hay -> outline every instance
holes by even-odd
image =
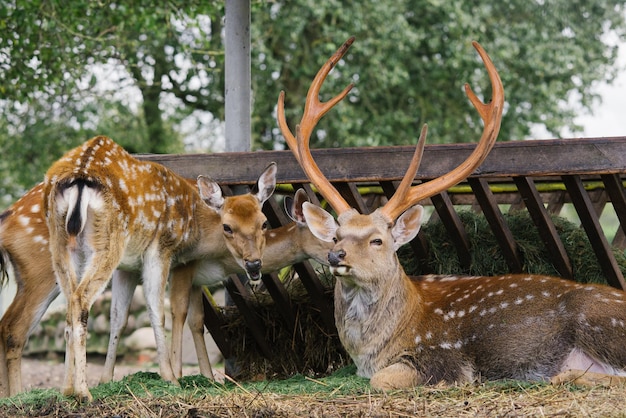
[[[440,222],[432,222],[423,226],[423,232],[430,246],[428,265],[418,265],[410,247],[405,245],[397,252],[407,274],[412,275],[426,274],[429,270],[439,274],[457,274],[491,276],[507,273],[508,267],[497,242],[484,216],[470,211],[460,211],[459,216],[467,232],[471,248],[471,266],[465,270],[461,265],[455,248],[447,233],[444,225]],[[606,283],[606,279],[588,238],[583,229],[562,217],[553,216],[552,220],[571,261],[575,280],[582,283]],[[523,262],[523,270],[528,273],[558,276],[558,272],[549,258],[549,253],[527,211],[518,211],[511,214],[504,214],[504,218],[518,246]],[[614,255],[622,271],[626,272],[626,258],[623,252],[616,249]]]
[[[299,374],[314,377],[327,375],[348,364],[350,360],[341,345],[335,329],[324,323],[317,308],[311,303],[300,281],[292,280],[285,285],[291,297],[295,316],[295,327],[293,331],[285,324],[272,299],[265,293],[257,292],[253,303],[255,312],[266,327],[266,338],[276,355],[270,358],[263,357],[242,316],[236,307],[222,307],[222,312],[228,325],[224,331],[227,339],[231,342],[235,361],[231,371],[231,376],[238,380],[251,380],[284,378]],[[332,285],[328,285],[328,297],[332,299]]]
[[[598,387],[584,389],[569,385],[555,387],[545,383],[531,384],[509,381],[501,381],[478,385],[465,385],[456,387],[422,386],[406,390],[387,393],[372,392],[366,379],[355,376],[353,366],[339,370],[327,378],[313,379],[298,375],[288,380],[247,383],[229,383],[221,385],[200,376],[182,378],[180,387],[165,383],[155,373],[140,373],[126,377],[117,384],[101,384],[93,390],[94,402],[81,404],[60,395],[56,390],[36,391],[0,401],[0,417],[57,417],[61,416],[170,418],[177,417],[353,417],[377,416],[480,417],[507,416],[523,417],[550,416],[568,417],[589,416],[626,417],[626,399],[623,387]]]
[[[269,359],[263,357],[238,310],[232,306],[222,309],[228,323],[225,332],[234,350],[233,357],[236,361],[231,373],[239,380],[286,378],[298,374],[313,377],[324,376],[351,362],[342,347],[335,330],[325,325],[315,307],[311,304],[300,280],[292,280],[285,284],[291,296],[297,316],[295,332],[291,332],[285,325],[271,298],[263,292],[256,292],[253,302],[256,312],[266,327],[266,338],[276,355]],[[454,246],[441,222],[431,222],[422,227],[430,246],[427,266],[419,266],[410,245],[403,246],[397,253],[408,275],[426,274],[427,268],[439,274],[464,274],[489,276],[507,273],[508,268],[499,246],[485,218],[473,212],[463,211],[459,215],[467,231],[472,248],[470,269],[465,271],[461,266]],[[548,254],[535,226],[526,211],[503,215],[519,247],[526,273],[557,275],[557,271],[549,259]],[[559,217],[552,218],[571,260],[576,280],[582,282],[606,283],[600,266],[584,231],[571,222]],[[329,297],[332,298],[333,278],[326,272],[319,276],[327,284]],[[626,258],[621,251],[616,251],[615,256],[622,270],[626,272]]]

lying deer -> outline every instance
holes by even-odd
[[[172,341],[170,354],[174,374],[178,377],[182,376],[182,337],[185,320],[189,326],[197,355],[200,373],[209,378],[214,378],[204,339],[204,316],[201,286],[215,286],[231,274],[244,272],[232,258],[225,258],[221,260],[202,259],[173,269],[170,285],[170,300],[172,312]],[[332,244],[318,239],[310,231],[306,225],[302,211],[302,204],[308,201],[307,193],[300,188],[295,194],[294,199],[285,198],[285,210],[294,222],[266,231],[266,244],[262,259],[262,273],[272,272],[310,258],[324,264],[328,264],[327,257],[328,251],[332,248]],[[127,320],[131,299],[138,280],[118,275],[113,278],[113,298],[111,310],[111,336],[101,382],[107,382],[113,379],[116,352],[123,328]]]
[[[335,243],[328,257],[335,280],[335,318],[341,342],[356,364],[358,375],[371,378],[372,388],[386,390],[442,382],[448,384],[471,382],[477,379],[511,379],[589,384],[623,382],[626,375],[626,293],[606,286],[583,284],[552,277],[529,275],[505,275],[496,277],[426,276],[417,281],[409,279],[398,261],[396,250],[416,236],[421,225],[422,209],[417,202],[441,192],[469,176],[485,159],[498,135],[504,102],[503,88],[495,66],[479,44],[473,44],[484,62],[492,85],[491,104],[483,104],[466,84],[466,93],[483,120],[484,130],[476,149],[462,164],[447,174],[428,182],[411,186],[422,155],[426,134],[424,127],[408,170],[393,197],[382,207],[368,215],[360,214],[348,204],[324,176],[312,158],[309,147],[310,134],[319,119],[347,94],[351,86],[326,103],[318,100],[320,87],[328,74],[352,43],[352,38],[339,49],[319,71],[308,92],[304,114],[294,136],[288,128],[284,114],[284,93],[280,95],[278,106],[279,124],[288,144],[307,176],[337,213],[337,219],[317,206],[305,203],[303,210],[309,229],[320,239]]]
[[[272,163],[258,180],[258,193],[224,198],[218,184],[203,177],[198,178],[198,191],[179,176],[161,165],[137,160],[109,138],[96,137],[67,153],[50,167],[45,176],[43,206],[49,232],[52,265],[67,305],[65,378],[62,392],[80,399],[92,399],[86,381],[86,351],[87,321],[91,305],[107,285],[116,268],[141,273],[148,312],[155,336],[160,373],[165,380],[176,382],[165,341],[163,306],[165,288],[171,267],[208,257],[224,257],[230,252],[251,277],[260,277],[267,220],[261,210],[262,203],[272,194],[275,187],[276,166]]]

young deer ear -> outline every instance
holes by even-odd
[[[214,210],[219,211],[223,206],[224,200],[220,186],[214,181],[204,176],[198,176],[197,181],[197,186],[201,197],[209,207],[213,208]]]
[[[306,220],[303,213],[302,207],[305,202],[309,202],[308,195],[304,189],[298,189],[295,194],[293,198],[286,196],[284,200],[285,210],[287,214],[292,220],[300,225],[306,225]]]
[[[392,236],[394,239],[394,249],[397,250],[403,245],[409,242],[414,238],[415,238],[419,231],[421,226],[421,220],[423,212],[423,207],[420,205],[415,205],[406,210],[397,220],[391,231]]]
[[[326,242],[331,242],[334,240],[336,231],[339,226],[331,214],[319,207],[308,202],[304,202],[302,206],[302,210],[307,224],[312,234],[319,239]]]
[[[276,163],[272,162],[265,170],[260,176],[257,181],[255,195],[261,205],[271,196],[275,189],[276,183],[276,179],[277,167]]]

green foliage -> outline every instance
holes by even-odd
[[[422,123],[429,123],[429,143],[473,142],[477,140],[482,124],[466,98],[462,88],[466,81],[481,95],[489,97],[489,82],[470,40],[478,40],[491,56],[502,77],[507,101],[500,139],[513,140],[527,138],[532,124],[544,124],[555,137],[564,126],[574,129],[573,123],[574,111],[567,103],[568,96],[575,93],[588,110],[593,105],[593,82],[613,79],[617,70],[614,66],[618,47],[602,43],[607,33],[622,37],[624,32],[623,2],[614,0],[529,2],[520,0],[488,1],[458,1],[412,0],[385,2],[369,0],[347,4],[329,0],[296,0],[266,4],[265,12],[255,14],[258,23],[253,28],[255,70],[263,75],[256,81],[255,120],[263,147],[272,148],[279,137],[274,121],[266,116],[272,114],[279,90],[285,90],[287,115],[293,128],[301,116],[307,88],[317,70],[336,48],[351,35],[356,36],[356,43],[325,84],[322,97],[329,98],[351,82],[357,83],[348,99],[331,111],[311,142],[319,147],[413,144]]]
[[[345,101],[322,120],[312,140],[312,147],[370,146],[414,143],[422,123],[429,123],[429,143],[475,142],[483,125],[461,88],[466,81],[482,96],[489,97],[489,80],[469,41],[478,40],[491,55],[503,79],[507,100],[500,138],[509,141],[527,137],[533,124],[543,124],[556,137],[564,126],[575,132],[573,107],[567,101],[572,94],[580,100],[584,111],[593,109],[595,83],[612,80],[619,69],[616,65],[617,47],[604,41],[622,39],[625,27],[623,2],[615,0],[529,2],[521,0],[485,1],[457,1],[423,0],[340,2],[333,0],[252,1],[251,37],[253,98],[253,149],[275,149],[285,147],[274,117],[279,90],[286,91],[286,113],[292,129],[299,119],[310,81],[323,62],[348,36],[356,36],[356,44],[330,76],[322,91],[323,99],[335,94],[352,81],[356,86]],[[16,161],[1,165],[1,193],[12,195],[31,186],[58,153],[95,133],[110,135],[133,150],[153,152],[181,152],[182,142],[176,125],[195,112],[209,112],[218,120],[224,119],[224,1],[142,1],[138,2],[33,0],[26,2],[0,2],[0,98],[4,101],[0,127],[0,146],[6,159]],[[23,168],[27,173],[13,173],[15,166]]]

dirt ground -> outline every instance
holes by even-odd
[[[24,390],[27,391],[38,388],[42,389],[53,388],[61,388],[64,375],[64,368],[63,359],[60,355],[52,358],[40,357],[24,357],[22,361],[22,379]],[[114,378],[116,381],[127,375],[142,371],[149,371],[158,373],[159,369],[152,356],[146,356],[135,359],[123,359],[116,363]],[[104,362],[104,356],[90,356],[88,359],[87,374],[88,384],[91,388],[98,385],[101,376]],[[195,365],[186,365],[183,369],[183,375],[189,375],[199,374],[199,368]],[[214,370],[218,379],[220,371]]]

